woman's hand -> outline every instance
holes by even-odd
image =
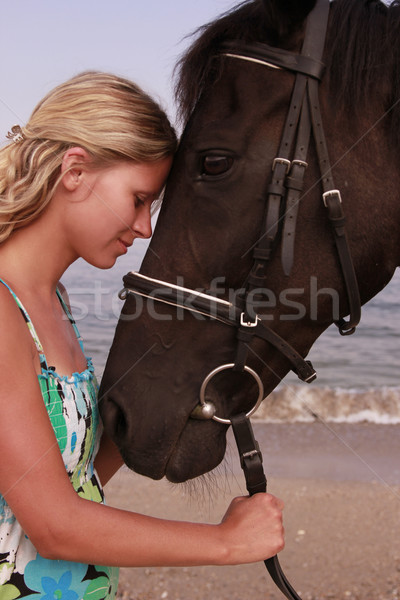
[[[273,556],[282,550],[284,546],[284,531],[282,519],[283,501],[267,493],[258,493],[250,497],[237,497],[231,503],[219,527],[224,539],[227,551],[226,564],[237,564],[261,561]]]

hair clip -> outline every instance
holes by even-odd
[[[6,134],[7,139],[11,140],[16,143],[22,142],[25,138],[22,131],[21,127],[18,125],[14,125],[8,133],[7,136]]]

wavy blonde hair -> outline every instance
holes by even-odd
[[[173,155],[176,149],[177,141],[176,135],[166,115],[157,103],[131,81],[111,74],[92,71],[80,74],[60,85],[47,94],[34,110],[26,126],[21,129],[21,135],[0,150],[0,242],[5,241],[15,229],[26,225],[38,217],[50,201],[60,179],[61,165],[64,154],[71,147],[80,146],[89,153],[94,167],[99,168],[109,166],[120,160],[131,160],[137,162],[154,162]]]

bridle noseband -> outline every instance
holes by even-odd
[[[237,328],[239,334],[243,329],[251,337],[259,337],[275,347],[291,363],[291,368],[301,380],[310,383],[315,379],[316,374],[310,362],[303,359],[299,353],[273,330],[266,326],[258,315],[252,316],[252,320],[248,320],[244,311],[232,303],[207,293],[187,288],[152,278],[136,272],[131,272],[123,277],[124,287],[120,293],[120,298],[124,299],[130,294],[136,295],[184,309]],[[232,367],[238,370],[235,362]]]
[[[259,376],[246,364],[249,346],[254,337],[260,338],[275,347],[289,362],[291,368],[301,380],[311,383],[317,376],[310,362],[305,360],[296,350],[265,324],[256,311],[253,292],[265,286],[268,264],[274,252],[278,235],[282,234],[282,263],[285,274],[290,275],[293,261],[297,213],[302,191],[310,138],[314,138],[321,176],[323,202],[331,224],[347,293],[349,308],[349,320],[339,319],[336,323],[341,334],[346,335],[353,333],[360,319],[361,305],[357,281],[345,230],[345,223],[340,192],[335,188],[320,114],[318,88],[324,69],[322,61],[329,11],[329,0],[318,0],[308,17],[305,36],[301,53],[296,54],[260,43],[251,44],[225,43],[220,53],[235,60],[247,60],[262,65],[291,71],[296,75],[290,104],[278,152],[273,164],[264,219],[259,241],[253,252],[253,266],[246,280],[245,293],[239,306],[205,292],[194,290],[148,277],[131,271],[123,279],[125,285],[119,296],[124,299],[130,294],[169,304],[218,321],[237,329],[237,348],[234,362],[220,366],[210,372],[203,381],[200,392],[200,403],[193,411],[190,417],[200,419],[213,419],[221,423],[232,425],[249,494],[266,491],[266,480],[262,465],[262,457],[253,433],[249,419],[263,399],[263,385]],[[217,415],[214,405],[206,399],[206,389],[212,378],[220,372],[230,369],[241,372],[246,371],[255,379],[258,387],[258,396],[254,407],[249,413],[236,415],[228,419]],[[278,559],[275,555],[264,562],[271,576],[282,593],[290,600],[301,600],[282,572]],[[282,232],[280,224],[283,207],[284,213]]]

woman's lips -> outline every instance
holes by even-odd
[[[118,241],[120,244],[124,252],[125,253],[126,253],[129,247],[132,246],[132,241],[127,242],[122,239],[119,238]]]

